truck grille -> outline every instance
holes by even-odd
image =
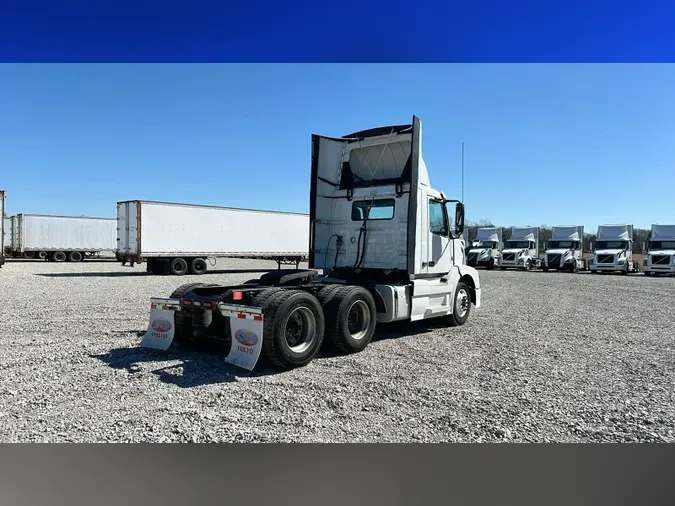
[[[515,260],[515,253],[504,253],[502,258],[503,258],[504,261],[508,261],[511,262]]]
[[[561,259],[561,255],[559,254],[549,254],[548,257],[548,266],[552,268],[559,268],[560,266]]]
[[[668,265],[670,260],[670,256],[668,255],[653,255],[651,258],[651,263],[655,265],[655,264]]]
[[[598,257],[598,263],[614,263],[614,255],[610,254],[599,254]]]

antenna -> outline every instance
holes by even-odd
[[[463,204],[464,202],[464,141],[462,141],[461,156],[461,198]]]

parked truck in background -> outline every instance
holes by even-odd
[[[448,326],[463,325],[469,317],[472,305],[480,307],[481,290],[477,271],[464,264],[461,236],[464,226],[464,206],[432,188],[422,153],[422,132],[420,120],[414,116],[411,124],[369,129],[338,138],[313,135],[311,145],[310,213],[307,225],[309,268],[273,271],[241,285],[223,286],[211,284],[189,283],[177,288],[168,298],[152,298],[149,327],[140,345],[166,350],[174,340],[185,347],[207,341],[219,341],[228,351],[226,362],[252,370],[261,353],[271,362],[283,368],[301,367],[316,357],[325,339],[343,353],[357,353],[369,346],[378,322],[415,321],[433,318],[444,319]],[[454,221],[450,217],[450,206],[454,208]]]
[[[645,259],[643,263],[643,270],[645,275],[650,276],[658,276],[662,274],[675,274],[675,225],[664,225],[652,224],[647,257]]]
[[[548,241],[547,248],[541,262],[541,269],[546,272],[550,270],[577,272],[581,270],[587,270],[588,266],[586,259],[583,256],[583,248],[584,226],[553,226],[551,239]]]
[[[467,265],[474,267],[479,266],[489,269],[493,269],[499,262],[502,245],[503,229],[500,227],[486,227],[478,229],[477,234],[468,252],[467,261]]]
[[[221,257],[277,260],[280,269],[282,263],[294,263],[297,267],[308,255],[309,218],[308,214],[149,201],[134,200],[117,202],[117,259],[132,264],[145,262],[149,273],[178,275],[191,274],[204,274],[207,270],[207,259]]]
[[[619,224],[617,225],[600,225],[597,230],[594,254],[589,263],[589,269],[591,273],[617,272],[624,274],[638,271],[638,263],[634,261],[632,254],[634,238],[633,225],[627,224]]]
[[[116,243],[116,220],[112,218],[26,214],[22,213],[12,217],[12,256],[22,258],[40,258],[55,262],[78,262],[87,257],[96,256],[103,252],[114,253]]]
[[[539,227],[512,227],[510,239],[505,242],[500,256],[499,265],[502,271],[508,268],[514,268],[528,270],[539,267]]]
[[[5,191],[0,189],[0,268],[4,265],[5,261],[6,247],[5,249],[6,241],[6,237],[7,221],[5,215]]]

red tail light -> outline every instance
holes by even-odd
[[[233,291],[233,300],[242,300],[243,298],[243,292],[239,291],[235,291],[234,293]]]
[[[191,305],[191,301],[187,299],[182,299],[182,304],[185,305]]]
[[[211,308],[212,307],[212,303],[210,302],[204,302],[203,305],[203,307],[207,308]]]

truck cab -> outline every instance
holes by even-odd
[[[658,276],[664,274],[675,274],[675,225],[664,225],[652,224],[647,256],[644,261],[643,267],[644,274],[648,276]]]
[[[499,265],[502,271],[508,268],[514,268],[528,270],[538,267],[539,263],[539,227],[513,227],[511,233],[509,240],[505,241],[500,257]]]
[[[632,253],[634,236],[633,235],[633,225],[623,224],[618,225],[600,225],[597,230],[595,251],[589,263],[589,269],[591,273],[618,272],[625,274],[637,271],[637,263],[633,261]]]
[[[287,369],[306,365],[316,356],[325,338],[340,352],[351,353],[363,351],[372,340],[377,323],[438,318],[450,326],[464,325],[472,308],[481,306],[481,290],[478,272],[465,262],[462,234],[464,229],[464,205],[432,187],[422,153],[422,124],[414,115],[411,123],[363,130],[342,137],[312,136],[310,189],[309,270],[276,270],[238,286],[191,284],[180,286],[167,298],[153,298],[149,329],[142,341],[143,346],[166,350],[174,339],[180,344],[189,344],[207,339],[221,340],[229,351],[226,362],[251,370],[261,353],[272,363]]]
[[[583,242],[584,226],[577,226],[563,225],[561,226],[553,226],[551,239],[548,241],[547,248],[541,263],[542,270],[546,272],[552,269],[557,271],[576,272],[587,269],[587,263],[583,256]]]
[[[503,230],[501,227],[486,227],[478,229],[476,237],[468,253],[467,264],[474,267],[479,266],[489,269],[493,269],[500,260],[500,252],[502,248],[503,240],[502,242]]]

